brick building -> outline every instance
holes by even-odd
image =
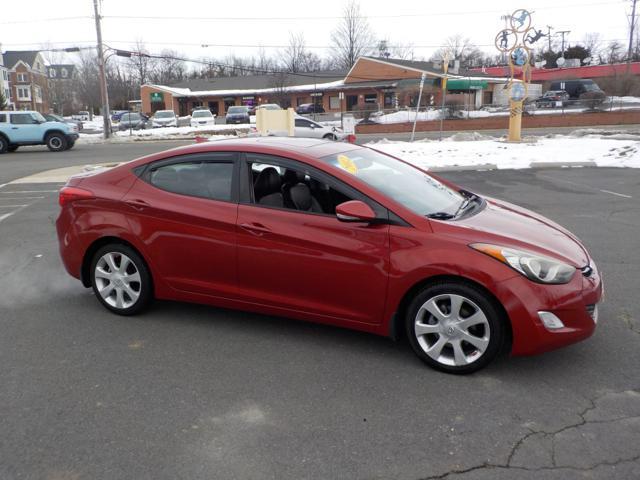
[[[141,92],[142,113],[151,113],[163,109],[172,109],[180,115],[188,115],[196,107],[206,107],[218,116],[224,115],[230,106],[276,103],[283,107],[294,107],[306,103],[316,103],[322,105],[327,112],[341,112],[362,110],[396,109],[416,105],[421,75],[425,75],[422,106],[436,103],[441,93],[441,81],[444,76],[441,67],[425,62],[369,57],[360,57],[349,71],[330,71],[299,74],[278,74],[189,80],[169,86],[157,85],[142,85]],[[498,85],[504,86],[506,80],[502,78],[491,78],[450,68],[448,84],[448,93],[477,108],[483,103],[491,103],[493,89]]]
[[[22,110],[35,110],[42,113],[49,113],[48,79],[45,61],[40,52],[36,51],[7,51],[3,53],[4,63],[9,72],[9,77],[11,101],[15,109]]]
[[[78,97],[77,78],[77,70],[75,65],[71,64],[52,64],[47,66],[48,79],[49,99],[50,107],[53,112],[62,115],[67,115],[79,110],[82,107]]]

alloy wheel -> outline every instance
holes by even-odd
[[[142,285],[140,272],[134,262],[126,255],[120,252],[108,252],[99,258],[96,264],[94,273],[96,286],[98,293],[107,304],[116,309],[126,309],[132,307],[138,300],[140,296]]]
[[[476,362],[485,352],[489,345],[491,332],[487,316],[478,305],[465,296],[454,294],[442,294],[430,298],[419,308],[414,320],[414,332],[419,345],[426,355],[441,365],[452,366],[463,366]]]

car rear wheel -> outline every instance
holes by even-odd
[[[479,289],[464,283],[445,282],[433,284],[421,291],[414,299],[407,311],[406,324],[406,333],[412,348],[419,358],[432,367],[448,373],[463,374],[475,372],[489,363],[500,353],[505,336],[505,323],[500,311],[486,294]]]
[[[138,253],[127,245],[113,244],[101,248],[95,253],[91,266],[91,282],[95,295],[104,306],[111,311],[120,315],[134,315],[145,309],[149,304],[152,298],[152,284],[150,275],[145,263]]]
[[[57,133],[52,133],[46,136],[45,142],[47,147],[50,151],[56,152],[63,151],[67,148],[67,140],[64,135]]]

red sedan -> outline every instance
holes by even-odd
[[[196,302],[341,326],[396,338],[403,331],[416,354],[434,368],[453,373],[468,373],[481,368],[506,349],[514,355],[535,354],[583,340],[594,333],[602,290],[600,275],[585,248],[574,235],[548,219],[512,204],[472,193],[397,159],[369,148],[319,140],[272,137],[212,142],[179,148],[135,160],[101,172],[72,178],[60,192],[61,211],[56,223],[62,260],[69,273],[94,290],[97,298],[107,309],[124,316],[139,313],[155,298]]]

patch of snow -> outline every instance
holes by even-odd
[[[556,163],[569,165],[591,163],[601,167],[623,167],[640,168],[640,141],[619,140],[602,137],[594,138],[590,137],[580,138],[565,136],[553,138],[541,138],[521,143],[507,143],[501,140],[476,138],[471,141],[461,140],[418,142],[400,142],[380,141],[369,145],[373,148],[403,159],[421,168],[428,169],[452,167],[479,167],[493,164],[499,169],[520,169],[534,167],[538,164]]]

